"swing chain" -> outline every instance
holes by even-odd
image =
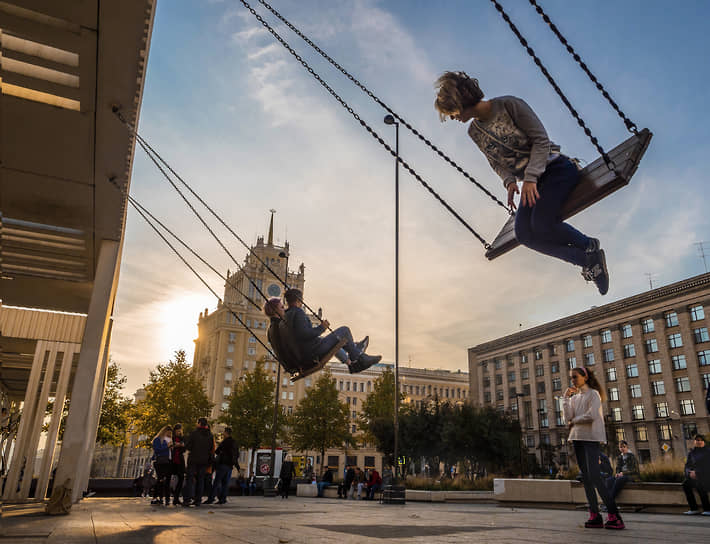
[[[618,172],[616,165],[601,146],[596,138],[570,102],[535,52],[504,10],[501,4],[496,0],[491,0],[497,10],[508,24],[513,32],[527,52],[533,59],[535,64],[539,67],[541,71],[568,109],[578,124],[583,130],[602,157],[610,171]]]
[[[541,16],[543,20],[547,23],[552,31],[582,69],[598,89],[621,118],[629,131],[638,136],[638,128],[636,124],[627,117],[597,78],[589,69],[586,64],[579,55],[560,32],[555,24],[551,20],[536,0],[529,0],[529,2]]]
[[[269,4],[264,0],[258,0],[262,5],[279,19],[291,30],[303,40],[368,96],[379,105],[394,117],[425,144],[438,154],[442,159],[454,168],[462,175],[493,200],[497,204],[510,212],[505,204],[493,194],[432,142],[419,132],[408,122],[397,114],[385,103],[317,45]]]
[[[378,141],[415,179],[471,233],[479,240],[484,247],[488,245],[487,241],[472,228],[423,178],[384,141],[382,137],[363,120],[344,99],[337,94],[315,71],[245,0],[239,0],[251,13],[291,54],[351,115],[361,126],[367,130],[370,135]]]

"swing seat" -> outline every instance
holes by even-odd
[[[323,356],[320,360],[315,359],[305,364],[299,366],[298,370],[294,374],[293,372],[290,380],[292,384],[299,380],[317,372],[324,368],[325,365],[330,361],[337,351],[341,349],[347,343],[347,339],[340,339],[336,345]]]
[[[580,181],[562,208],[561,219],[565,220],[580,212],[605,197],[628,184],[636,170],[652,138],[652,134],[647,128],[634,135],[607,153],[616,166],[616,172],[609,169],[601,156],[580,171]],[[515,248],[519,243],[515,236],[515,215],[509,217],[507,221],[484,255],[491,260]]]

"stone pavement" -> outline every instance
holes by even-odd
[[[0,529],[0,544],[171,544],[272,543],[276,544],[327,543],[338,544],[372,542],[395,544],[400,542],[453,543],[588,543],[611,542],[678,543],[689,544],[710,542],[710,517],[633,513],[624,514],[627,530],[618,532],[582,528],[587,512],[575,510],[521,509],[485,504],[411,503],[404,505],[381,505],[376,502],[297,498],[230,497],[228,504],[223,506],[204,505],[198,509],[151,506],[145,499],[107,498],[86,499],[74,507],[70,516],[49,517],[39,512],[38,506],[4,506]]]

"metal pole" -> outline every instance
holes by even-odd
[[[396,155],[395,172],[395,394],[394,435],[394,454],[396,466],[395,473],[395,478],[399,477],[398,446],[399,422],[398,414],[399,410],[399,324],[398,315],[399,275],[399,179],[398,175],[399,169],[399,156],[398,143],[399,123],[395,123],[396,135],[396,140],[395,151]]]

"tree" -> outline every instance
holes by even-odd
[[[275,385],[263,367],[264,362],[261,358],[253,371],[245,374],[242,379],[236,386],[229,399],[229,407],[218,420],[234,429],[233,437],[238,446],[252,450],[251,470],[254,471],[254,457],[257,449],[272,439],[274,397]],[[277,424],[277,431],[280,426],[280,415]]]
[[[104,394],[96,440],[97,443],[104,445],[108,444],[118,446],[124,444],[126,439],[126,432],[130,424],[130,415],[132,404],[131,399],[124,397],[121,393],[125,386],[127,379],[121,372],[120,365],[111,359],[107,372],[107,384]]]
[[[392,369],[388,367],[374,382],[372,392],[368,395],[363,404],[359,420],[360,427],[363,432],[362,441],[375,444],[377,450],[386,456],[391,464],[393,464],[392,458],[394,451],[394,423],[395,377]],[[400,393],[400,407],[404,396]],[[400,416],[404,410],[400,408]],[[400,438],[402,433],[400,427]]]
[[[341,447],[344,442],[352,440],[352,436],[349,430],[349,410],[347,405],[339,400],[336,384],[329,371],[322,373],[314,385],[299,402],[290,421],[291,430],[290,441],[294,449],[304,451],[315,450],[320,452],[321,470],[324,465],[325,450],[332,447]]]
[[[186,361],[186,355],[183,349],[175,352],[174,359],[165,364],[159,364],[156,369],[150,372],[149,383],[145,386],[146,398],[136,404],[134,427],[138,434],[148,437],[148,442],[163,426],[181,422],[188,433],[196,424],[198,417],[208,417],[212,406],[204,390],[202,384],[192,371],[191,367]]]

